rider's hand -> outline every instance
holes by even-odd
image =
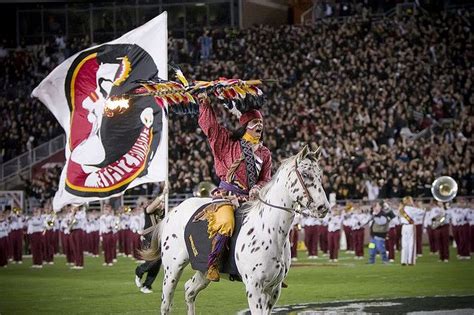
[[[250,200],[254,200],[258,198],[260,190],[261,190],[261,187],[257,185],[256,185],[250,190],[249,195]]]
[[[209,102],[209,98],[207,94],[207,93],[202,92],[197,95],[198,104],[199,103],[201,105],[208,104]]]

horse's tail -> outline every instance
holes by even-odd
[[[143,259],[147,261],[153,261],[161,258],[161,248],[160,244],[162,231],[163,227],[163,221],[161,220],[154,228],[149,248],[142,250],[139,251],[139,254],[142,258]]]

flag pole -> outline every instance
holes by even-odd
[[[165,142],[165,157],[166,161],[165,166],[165,178],[164,189],[163,191],[164,195],[165,215],[167,215],[169,210],[169,150],[168,127],[168,121],[169,117],[165,117],[163,125],[163,130],[166,141]],[[165,59],[166,59],[165,66],[166,64],[166,70],[163,76],[168,81],[168,66],[169,62],[168,57],[168,49],[166,49]],[[168,32],[165,32],[165,37],[166,47],[168,47]],[[168,109],[168,105],[166,103],[166,112],[169,113]],[[165,10],[166,22],[167,26],[167,13]],[[163,111],[163,115],[165,115],[165,111]]]

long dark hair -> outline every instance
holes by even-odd
[[[231,133],[231,140],[235,141],[239,141],[243,136],[246,132],[247,124],[244,125],[235,130]]]

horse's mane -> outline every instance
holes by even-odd
[[[279,175],[279,174],[284,167],[292,162],[296,159],[296,156],[292,156],[292,157],[285,159],[282,161],[280,166],[277,171],[272,177],[272,178],[260,191],[260,196],[263,200],[264,199],[268,192],[271,187],[272,187]],[[254,200],[247,203],[248,206],[243,208],[241,212],[245,215],[257,208],[262,203],[261,201],[257,199],[258,200]]]

